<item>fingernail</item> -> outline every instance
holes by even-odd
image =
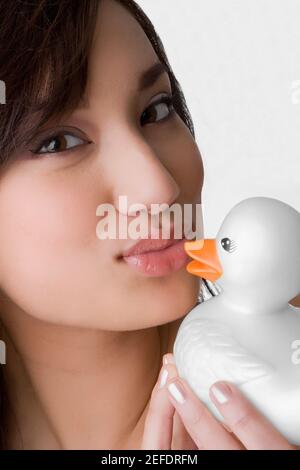
[[[163,369],[161,374],[160,385],[159,383],[159,388],[162,388],[165,384],[167,380],[168,374],[168,373],[167,369]]]
[[[175,381],[177,382],[172,382],[168,385],[168,389],[170,393],[173,397],[178,403],[182,404],[184,403],[186,399],[186,395],[185,391],[179,381]]]
[[[174,364],[175,362],[172,354],[168,353],[163,356],[163,362],[165,365],[168,364]]]
[[[232,393],[230,387],[225,383],[217,383],[219,384],[214,384],[210,389],[214,397],[218,403],[222,404],[227,403]]]

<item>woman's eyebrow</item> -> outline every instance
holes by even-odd
[[[163,73],[169,73],[167,66],[163,63],[162,62],[158,62],[154,64],[153,64],[150,68],[143,72],[140,78],[139,83],[138,91],[142,91],[146,89],[151,87],[158,79]]]
[[[169,71],[167,65],[161,62],[158,62],[153,64],[150,68],[143,72],[140,77],[139,82],[138,91],[143,91],[146,89],[151,87],[158,79],[162,74],[167,73],[169,76]],[[77,107],[78,110],[85,109],[89,107],[89,102],[87,96],[83,96],[80,100]]]

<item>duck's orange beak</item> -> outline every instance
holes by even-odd
[[[220,277],[223,271],[219,259],[217,252],[216,243],[216,239],[204,239],[200,240],[185,242],[184,249],[188,255],[194,259],[186,267],[187,271],[192,274],[196,275],[202,278],[214,281]]]

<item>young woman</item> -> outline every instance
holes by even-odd
[[[133,220],[133,216],[118,208],[118,196],[127,195],[129,205],[135,201],[148,206],[153,203],[200,203],[203,180],[203,169],[200,152],[195,141],[192,122],[179,85],[166,58],[163,47],[150,22],[132,0],[51,0],[7,2],[0,0],[0,78],[6,83],[6,104],[0,107],[0,285],[1,339],[5,341],[7,362],[1,369],[1,425],[2,449],[51,449],[228,448],[293,448],[290,444],[246,402],[232,385],[226,411],[227,428],[214,420],[185,384],[188,399],[183,404],[176,401],[165,384],[160,388],[162,357],[167,359],[168,380],[174,382],[177,376],[171,353],[177,330],[183,318],[196,303],[199,295],[199,280],[186,272],[185,267],[171,264],[157,277],[154,272],[139,271],[122,256],[137,242],[124,239],[99,240],[96,234],[96,207],[102,203],[112,203],[124,219]]]

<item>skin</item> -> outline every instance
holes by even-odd
[[[0,239],[1,320],[4,326],[0,337],[6,341],[8,361],[4,370],[13,409],[9,416],[9,439],[11,448],[44,449],[135,449],[147,446],[151,432],[157,433],[156,448],[161,448],[161,434],[153,417],[153,410],[162,419],[152,401],[163,355],[171,351],[178,327],[183,317],[195,304],[199,288],[199,279],[188,274],[184,268],[167,276],[156,278],[145,277],[117,259],[118,254],[132,245],[132,240],[99,240],[96,235],[96,207],[103,202],[117,205],[119,195],[127,195],[129,203],[200,203],[203,180],[203,167],[200,152],[188,129],[176,113],[167,120],[141,125],[140,116],[154,98],[162,93],[171,94],[171,85],[167,74],[162,75],[152,88],[142,92],[136,91],[140,74],[158,60],[143,30],[127,10],[112,0],[102,0],[90,60],[87,93],[88,104],[47,127],[51,132],[57,125],[76,126],[80,145],[70,151],[41,155],[34,159],[28,150],[23,152],[0,174],[0,217],[2,221]],[[179,448],[194,448],[194,441],[174,403],[165,399],[161,412],[175,415],[174,426],[169,436]],[[130,220],[134,217],[122,214]]]
[[[172,417],[177,413],[186,430],[191,441],[189,449],[200,450],[298,450],[300,449],[291,445],[252,405],[233,384],[226,382],[216,382],[210,389],[210,398],[225,421],[222,424],[213,416],[193,392],[185,380],[179,377],[174,361],[173,353],[167,353],[163,359],[163,363],[157,383],[153,390],[150,405],[143,436],[142,449],[183,449],[180,442],[177,448],[177,442],[172,441],[173,432]],[[227,390],[227,401],[220,404],[212,392],[215,386],[222,387],[221,391]],[[182,403],[177,401],[171,393],[169,387],[175,386],[180,387],[185,399]],[[161,380],[167,371],[167,379],[161,385]]]
[[[200,201],[203,178],[203,167],[199,150],[188,129],[177,114],[162,122],[140,123],[141,115],[161,93],[171,94],[171,85],[167,74],[162,75],[152,88],[142,92],[137,91],[138,79],[143,72],[159,60],[143,30],[129,12],[113,0],[105,0],[101,3],[90,61],[89,77],[86,95],[89,105],[61,119],[56,125],[75,126],[81,130],[79,137],[92,142],[87,144],[80,140],[81,145],[71,151],[45,155],[33,159],[29,150],[23,152],[1,174],[0,197],[0,217],[3,222],[0,237],[1,317],[5,330],[0,337],[6,341],[8,362],[5,369],[16,419],[11,418],[11,446],[19,448],[137,448],[140,444],[147,404],[156,381],[163,353],[169,350],[172,329],[196,302],[200,281],[189,275],[184,268],[160,279],[143,276],[116,258],[118,254],[133,245],[137,240],[98,240],[96,209],[100,203],[111,203],[117,207],[119,195],[127,195],[129,203],[195,203]],[[23,442],[16,430],[16,424],[20,430]],[[54,122],[46,128],[54,129]],[[131,220],[135,217],[121,214]]]

